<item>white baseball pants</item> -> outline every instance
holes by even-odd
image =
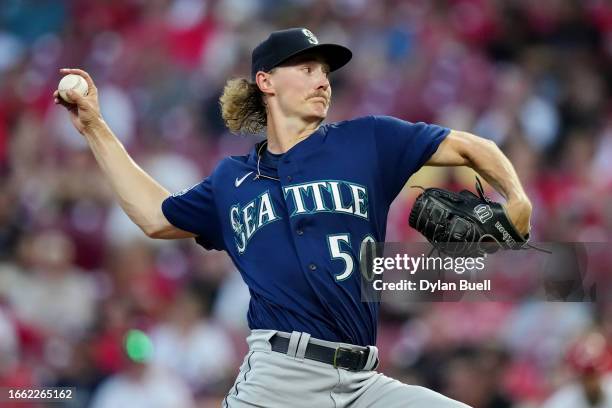
[[[270,330],[253,330],[247,341],[250,350],[245,357],[236,380],[223,402],[223,408],[263,407],[268,408],[313,408],[366,408],[394,408],[398,407],[417,408],[471,408],[466,405],[423,387],[404,384],[373,370],[355,372],[339,368],[335,368],[331,365],[303,358],[307,343],[290,345],[288,355],[271,351],[269,340],[278,332]],[[352,347],[348,344],[327,342],[315,339],[310,339],[321,345]],[[377,348],[372,347],[370,353],[375,353],[373,361],[376,361]],[[294,332],[292,337],[298,339],[302,333]]]

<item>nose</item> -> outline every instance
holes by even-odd
[[[330,85],[329,79],[327,74],[324,72],[320,72],[320,76],[318,84],[317,89],[320,89],[326,91],[329,89]]]

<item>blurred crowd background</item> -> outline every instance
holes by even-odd
[[[87,147],[62,108],[53,105],[52,93],[59,80],[58,68],[78,66],[90,72],[98,86],[103,115],[135,160],[171,192],[199,183],[225,154],[246,154],[255,139],[228,134],[219,115],[218,98],[227,78],[249,74],[251,49],[274,29],[305,25],[323,41],[341,42],[354,50],[354,61],[332,76],[333,100],[329,122],[372,114],[386,114],[412,121],[425,121],[471,132],[496,141],[513,162],[535,206],[532,236],[537,241],[607,243],[612,233],[612,108],[612,3],[602,0],[182,0],[2,0],[0,12],[0,386],[75,386],[79,396],[66,407],[217,407],[236,376],[244,352],[249,292],[224,253],[205,251],[191,241],[161,242],[148,239],[122,213]],[[611,394],[607,353],[612,335],[612,309],[606,302],[588,303],[543,302],[526,299],[520,302],[422,303],[402,308],[382,305],[379,341],[382,371],[408,383],[426,385],[478,408],[537,407],[557,392],[572,394],[597,381]],[[407,188],[395,202],[389,220],[388,241],[420,240],[406,223],[415,192]],[[463,170],[433,169],[421,172],[411,181],[450,188],[473,187],[473,177]],[[546,407],[580,407],[567,397],[558,397]],[[136,346],[126,347],[127,331],[136,330]]]

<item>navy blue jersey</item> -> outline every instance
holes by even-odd
[[[448,133],[448,129],[423,123],[411,123],[384,116],[372,116],[325,125],[281,156],[260,162],[261,174],[279,179],[256,178],[259,143],[247,156],[234,156],[223,159],[210,176],[194,187],[173,195],[162,203],[163,213],[174,226],[198,235],[196,241],[206,249],[227,250],[249,288],[251,296],[248,318],[250,328],[308,332],[315,338],[361,345],[374,345],[376,340],[378,304],[361,302],[359,262],[359,251],[364,240],[384,241],[389,206],[408,180],[431,156]]]

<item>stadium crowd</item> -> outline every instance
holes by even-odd
[[[0,387],[77,386],[77,397],[65,407],[217,407],[233,381],[244,352],[249,293],[225,253],[204,251],[191,240],[162,242],[149,239],[123,215],[84,140],[74,131],[65,111],[53,105],[52,93],[59,80],[58,68],[78,66],[90,72],[98,86],[103,115],[135,160],[171,192],[199,183],[223,156],[247,153],[255,137],[228,134],[220,117],[218,99],[227,78],[248,75],[251,49],[273,29],[306,26],[321,39],[347,44],[355,55],[349,66],[332,75],[333,99],[329,122],[376,113],[444,125],[494,140],[512,160],[534,204],[532,239],[540,242],[557,241],[606,246],[612,234],[612,142],[612,4],[603,0],[274,0],[5,0],[0,7],[0,316]],[[423,384],[478,408],[537,407],[558,390],[576,383],[578,374],[591,370],[607,373],[612,368],[606,357],[612,336],[612,309],[604,297],[597,302],[546,302],[530,299],[508,302],[458,302],[382,304],[379,338],[382,371],[410,383]],[[422,240],[406,223],[416,191],[406,188],[395,202],[389,218],[388,241]],[[460,188],[473,187],[473,173],[459,169],[428,168],[415,175],[410,183]],[[600,347],[591,359],[566,359],[577,339],[597,337]],[[140,358],[126,346],[126,333],[142,332],[140,348],[150,343],[153,351]]]

